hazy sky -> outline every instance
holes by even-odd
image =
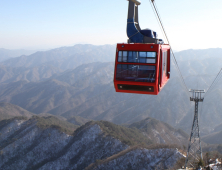
[[[0,48],[15,49],[43,49],[64,46],[70,46],[79,43],[88,43],[97,45],[104,44],[115,44],[119,42],[126,42],[127,38],[126,33],[126,24],[128,5],[128,1],[124,0],[46,0],[1,0],[0,7]],[[214,48],[222,48],[222,0],[155,0],[172,46],[174,50]],[[149,28],[158,32],[159,38],[163,38],[158,24],[149,2],[149,0],[141,0],[141,4],[139,7],[139,18],[141,29]]]

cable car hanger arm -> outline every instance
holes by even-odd
[[[128,38],[128,43],[148,43],[163,44],[163,41],[157,38],[157,34],[155,31],[148,29],[143,29],[142,31],[139,25],[138,14],[138,7],[141,3],[140,1],[136,0],[128,0],[129,2],[128,12],[127,25],[127,35],[129,39]]]

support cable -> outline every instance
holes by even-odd
[[[222,72],[222,68],[221,68],[217,75],[207,90],[205,94],[205,98],[208,93],[210,89],[211,90],[214,84],[216,85],[219,80],[219,79],[221,76],[219,78],[219,76]]]
[[[167,41],[167,38],[166,38],[162,28],[160,24],[160,22],[157,22],[160,28],[161,31],[163,36],[164,41]],[[156,17],[156,20],[158,21],[157,15],[155,15],[155,10],[154,9],[152,5],[151,1],[149,1],[152,9],[155,17]]]
[[[161,19],[158,8],[157,9],[157,5],[154,6],[156,6],[156,10],[158,14],[160,21],[158,22],[160,26],[163,34],[168,44],[169,44],[168,38],[166,37],[166,33],[164,29],[163,27],[162,29],[162,26],[160,24],[161,23],[163,25],[161,21],[160,23],[161,20]],[[151,5],[152,7],[155,14],[154,7],[152,5],[152,4]],[[155,4],[154,0],[151,0],[153,4],[154,2]],[[158,21],[158,19],[156,16],[157,20]]]
[[[181,79],[184,86],[185,87],[188,94],[188,96],[190,96],[189,93],[189,91],[187,87],[181,72],[178,65],[176,58],[172,49],[168,38],[162,22],[160,16],[158,12],[158,9],[157,8],[154,0],[151,0],[152,4],[153,4],[153,8],[155,11],[157,17],[160,24],[163,31],[164,35],[165,36],[167,41],[170,46],[171,52],[173,56],[174,62],[176,66],[176,68],[179,73],[179,75]]]

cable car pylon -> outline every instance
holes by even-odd
[[[198,116],[198,104],[199,102],[203,102],[204,98],[202,96],[203,93],[205,93],[205,90],[198,90],[190,89],[192,90],[188,90],[192,93],[192,97],[190,97],[190,101],[191,101],[195,102],[194,117],[192,126],[191,131],[189,143],[188,147],[186,160],[185,163],[185,168],[189,166],[193,167],[193,169],[202,158],[203,161],[202,153],[201,142],[200,138],[200,134]]]

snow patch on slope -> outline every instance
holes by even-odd
[[[160,149],[146,149],[143,148],[139,149],[133,150],[124,155],[119,157],[116,159],[112,160],[107,163],[98,166],[97,168],[98,170],[109,169],[117,170],[128,169],[138,169],[142,170],[153,169],[157,168],[158,169],[167,169],[171,167],[176,163],[178,159],[182,158],[184,156],[176,149],[166,149],[168,148]]]

